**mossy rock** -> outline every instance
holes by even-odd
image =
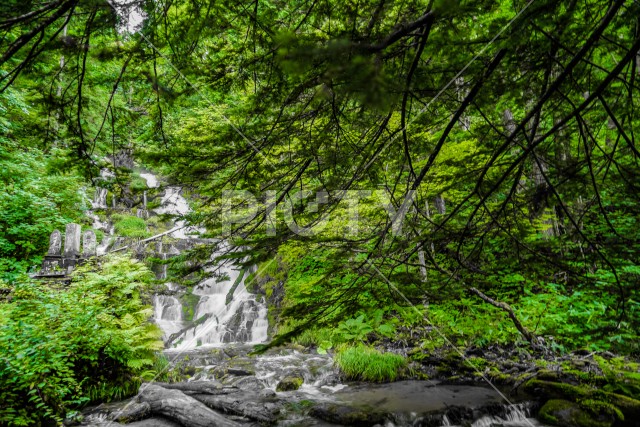
[[[373,408],[366,407],[358,408],[335,404],[327,403],[320,403],[313,407],[308,414],[314,417],[332,423],[357,427],[362,426],[368,427],[379,424],[382,425],[385,423],[385,414],[377,411]]]
[[[277,384],[276,391],[280,392],[285,391],[294,391],[300,388],[303,383],[303,378],[295,376],[288,376],[284,378]]]
[[[640,418],[640,401],[620,394],[612,393],[582,385],[577,386],[569,384],[533,379],[524,384],[524,390],[533,395],[544,396],[556,400],[564,400],[579,404],[597,416],[604,412],[615,415],[619,422],[617,425],[624,426],[630,426],[637,425],[636,421]]]
[[[566,427],[612,427],[615,421],[615,417],[610,414],[603,414],[595,416],[576,403],[570,401],[559,399],[552,399],[545,403],[545,405],[541,408],[538,416],[539,420],[550,425]]]

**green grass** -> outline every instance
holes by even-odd
[[[325,328],[321,328],[317,329],[315,328],[306,330],[294,339],[296,343],[304,346],[319,345],[324,342],[330,342],[331,340],[332,330]]]
[[[133,237],[144,238],[150,236],[147,226],[144,219],[135,216],[123,215],[113,215],[112,220],[115,221],[114,225],[116,233],[124,237]]]
[[[382,382],[393,381],[397,379],[406,367],[407,363],[404,357],[393,353],[383,353],[375,349],[367,347],[363,345],[344,347],[339,351],[334,359],[340,369],[348,379],[369,381],[374,382]]]

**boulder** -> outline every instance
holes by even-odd
[[[545,403],[539,413],[539,419],[544,423],[556,426],[569,427],[611,427],[615,422],[615,417],[607,413],[602,413],[595,416],[588,411],[582,408],[577,404],[566,400],[558,399],[552,399]]]
[[[309,415],[324,421],[341,425],[359,427],[369,427],[377,424],[384,425],[387,414],[375,410],[371,408],[365,407],[359,408],[336,404],[328,403],[320,403],[311,408]]]

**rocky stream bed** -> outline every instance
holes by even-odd
[[[536,403],[521,396],[508,405],[495,390],[481,385],[447,384],[438,380],[406,380],[383,384],[351,383],[342,382],[330,356],[310,353],[291,348],[270,351],[263,355],[255,356],[249,354],[252,347],[239,345],[220,348],[203,348],[184,352],[168,351],[167,355],[171,362],[170,383],[145,383],[137,397],[126,401],[102,405],[86,410],[82,425],[91,426],[119,425],[125,423],[131,426],[226,426],[249,425],[316,426],[442,426],[471,425],[478,427],[497,425],[512,426],[543,426],[530,415],[537,410]]]

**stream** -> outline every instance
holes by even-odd
[[[245,278],[250,273],[232,265],[218,267],[225,279],[218,280],[212,275],[198,284],[190,295],[192,318],[186,319],[181,293],[186,292],[174,283],[166,283],[167,292],[153,297],[154,321],[161,327],[171,371],[180,375],[180,380],[192,383],[206,381],[251,394],[251,404],[255,409],[275,413],[272,424],[289,426],[375,425],[389,427],[398,426],[465,426],[480,427],[503,426],[543,426],[531,416],[535,411],[532,402],[519,402],[510,406],[490,387],[442,384],[437,381],[409,380],[383,384],[343,382],[330,355],[310,353],[301,347],[273,349],[261,355],[251,355],[252,345],[268,341],[267,307],[262,298],[250,293],[245,286]],[[150,213],[174,215],[179,229],[170,234],[182,244],[172,244],[165,248],[155,242],[156,250],[164,259],[178,254],[182,248],[189,247],[189,241],[197,238],[198,229],[185,227],[184,215],[190,211],[180,187],[170,186],[164,189],[160,207]],[[82,425],[104,425],[109,418],[109,405],[91,410]],[[156,417],[128,424],[134,426],[177,426],[172,421]],[[158,178],[150,173],[141,174],[151,189],[158,186]],[[293,378],[302,380],[299,388],[287,391],[286,383]],[[238,422],[249,425],[260,425],[246,418],[235,416]],[[155,272],[161,280],[166,278],[166,265]],[[110,425],[118,424],[109,420]]]

